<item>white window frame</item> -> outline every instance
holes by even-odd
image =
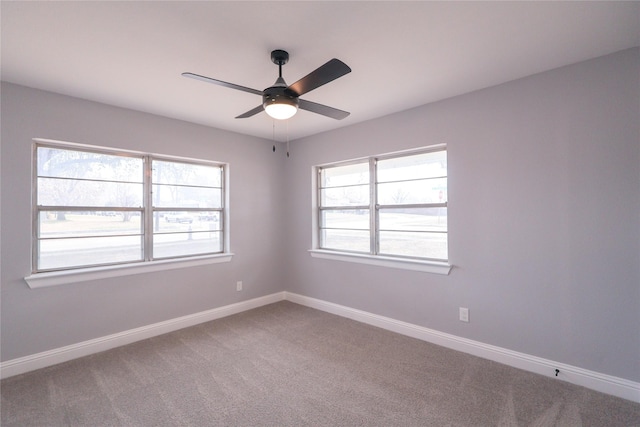
[[[43,287],[134,274],[225,262],[229,262],[233,255],[230,251],[229,228],[229,164],[205,160],[153,154],[44,139],[33,139],[32,167],[32,273],[24,279],[31,288]],[[64,206],[37,206],[37,147],[49,147],[127,157],[136,157],[144,160],[144,202],[141,208],[91,208]],[[124,210],[141,212],[141,218],[145,218],[141,231],[143,239],[143,257],[140,261],[107,264],[74,266],[48,270],[37,270],[38,218],[40,212],[48,210],[54,207],[70,211],[77,210]],[[221,192],[221,208],[199,208],[195,207],[183,208],[154,208],[151,198],[151,164],[153,160],[220,167],[222,175]],[[216,211],[220,212],[221,243],[222,251],[212,253],[170,257],[153,259],[151,254],[154,229],[152,225],[154,211],[176,211],[176,210],[196,213],[200,211]]]
[[[312,200],[312,227],[313,231],[312,238],[312,249],[308,250],[312,257],[341,261],[418,271],[446,275],[450,273],[452,266],[449,259],[445,260],[438,260],[423,258],[418,258],[396,255],[382,255],[378,253],[379,234],[378,213],[380,207],[377,203],[377,189],[376,164],[378,160],[382,160],[439,151],[446,151],[446,144],[438,144],[432,146],[400,152],[372,156],[340,162],[336,162],[314,166],[312,172],[313,195]],[[361,163],[369,163],[369,175],[370,197],[368,208],[370,217],[370,249],[369,253],[354,252],[332,249],[321,248],[321,213],[323,209],[320,202],[320,172],[324,168]],[[442,203],[420,204],[420,207],[449,207],[447,202]],[[450,233],[447,228],[447,241]]]

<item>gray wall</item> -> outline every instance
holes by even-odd
[[[282,168],[286,159],[282,150],[274,154],[269,141],[27,88],[2,83],[2,196],[1,357],[4,361],[83,341],[277,292],[282,290],[281,248],[283,223],[280,211],[284,197]],[[31,146],[33,137],[53,139],[156,153],[230,162],[231,251],[236,254],[230,263],[218,264],[70,284],[31,290],[22,278],[30,273]],[[235,286],[237,280],[243,280],[244,290],[237,293]]]
[[[463,337],[630,380],[640,382],[640,333],[640,64],[638,48],[622,52],[294,142],[289,160],[280,152],[273,154],[268,141],[7,84],[2,84],[1,227],[2,280],[1,323],[3,361],[284,290],[372,312]],[[32,137],[38,137],[231,162],[232,249],[236,254],[231,263],[131,276],[31,290],[22,278],[29,273],[30,245],[30,146]],[[448,276],[311,258],[311,169],[317,164],[444,142],[449,147],[450,257],[455,267]],[[471,323],[462,323],[457,320],[458,306],[470,307]],[[244,280],[245,291],[235,292],[235,280]]]
[[[489,344],[640,382],[640,65],[638,49],[632,49],[526,78],[353,126],[296,141],[287,167],[289,239],[286,288],[293,292],[382,315]],[[450,258],[455,267],[449,276],[445,276],[314,258],[306,252],[311,246],[311,171],[313,165],[434,144],[448,143]],[[470,323],[458,322],[458,307],[470,307]]]

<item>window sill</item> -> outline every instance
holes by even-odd
[[[167,270],[219,263],[230,262],[233,255],[231,252],[226,254],[157,261],[121,265],[90,268],[42,273],[33,274],[24,278],[28,285],[32,289],[93,280]]]
[[[312,257],[334,260],[372,265],[409,270],[438,274],[443,275],[448,275],[453,266],[445,262],[427,261],[400,259],[391,257],[377,256],[339,252],[316,249],[308,250]]]

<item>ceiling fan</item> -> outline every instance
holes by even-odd
[[[296,113],[298,108],[339,120],[346,118],[350,113],[335,108],[301,99],[299,97],[350,72],[351,68],[341,61],[334,58],[291,85],[287,86],[282,76],[282,66],[289,61],[289,53],[283,50],[273,50],[271,54],[271,59],[279,68],[279,76],[274,84],[262,91],[188,72],[182,73],[183,76],[262,96],[263,100],[262,104],[236,117],[237,118],[246,118],[251,117],[264,110],[273,118],[282,120],[290,118]]]

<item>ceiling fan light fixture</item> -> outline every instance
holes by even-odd
[[[324,105],[304,100],[300,100],[299,97],[352,71],[343,61],[334,58],[327,62],[293,84],[288,86],[282,76],[282,66],[288,62],[289,54],[283,50],[275,50],[270,53],[272,62],[278,66],[279,76],[273,85],[262,91],[189,72],[182,73],[183,76],[262,96],[262,104],[236,117],[236,119],[248,118],[264,111],[271,117],[278,120],[285,120],[294,116],[299,108],[308,111],[338,120],[341,120],[349,116],[349,112],[340,110]]]
[[[285,120],[291,118],[296,114],[298,107],[297,98],[294,98],[286,96],[266,96],[264,101],[263,106],[267,114],[271,117],[278,120]]]
[[[290,118],[295,115],[297,111],[297,107],[293,105],[281,103],[273,103],[265,106],[265,110],[268,115],[275,119],[280,120],[285,120]]]

